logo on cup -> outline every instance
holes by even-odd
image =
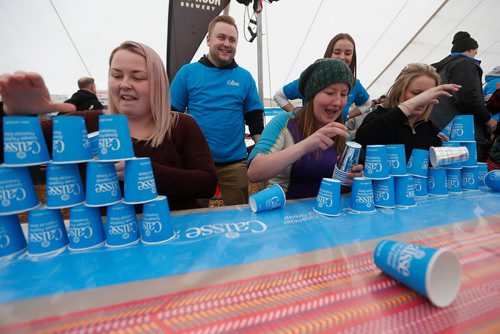
[[[370,174],[375,173],[380,173],[382,170],[382,164],[379,162],[366,162],[365,164],[365,168],[366,168],[368,173]]]
[[[320,195],[317,196],[318,207],[320,207],[320,208],[324,206],[328,208],[333,206],[333,199],[326,196]]]
[[[464,132],[463,128],[456,128],[452,129],[452,133],[451,131],[453,137],[458,136],[463,136]],[[458,125],[461,126],[463,125]]]
[[[152,234],[156,234],[161,232],[162,230],[162,224],[158,221],[143,221],[142,225],[144,232],[144,233],[146,236],[150,236]]]
[[[32,242],[37,243],[41,243],[41,247],[45,248],[49,247],[52,241],[58,241],[62,239],[63,237],[63,231],[59,228],[50,231],[36,232],[34,232],[29,234],[29,241]]]
[[[389,166],[395,169],[398,169],[400,165],[400,162],[397,160],[388,160],[388,162]]]
[[[474,185],[475,183],[474,177],[464,176],[462,179],[462,183],[468,185]]]
[[[63,153],[65,149],[65,146],[63,141],[58,139],[59,140],[53,140],[53,149],[54,153]]]
[[[459,186],[460,185],[459,182],[458,178],[454,177],[455,178],[448,178],[447,181],[447,187],[450,188],[455,188]]]
[[[377,190],[375,191],[374,192],[374,196],[376,201],[385,201],[389,200],[390,196],[388,191],[384,190]]]
[[[155,181],[154,179],[150,179],[152,180],[140,181],[138,183],[138,190],[146,190],[150,189],[156,191]]]
[[[112,181],[110,182],[106,182],[98,184],[95,185],[95,189],[94,187],[96,193],[109,192],[110,192],[112,196],[116,196],[117,193],[119,189],[119,182],[117,181]]]
[[[69,236],[73,238],[72,242],[77,243],[79,243],[82,238],[85,239],[91,239],[94,233],[92,227],[88,226],[84,227],[71,227],[69,230]]]
[[[422,185],[419,183],[414,183],[414,189],[416,192],[420,192],[422,189]]]
[[[0,249],[3,248],[7,248],[10,244],[10,238],[5,229],[2,229],[0,235]]]
[[[137,232],[136,228],[136,224],[132,221],[131,223],[119,225],[115,225],[111,226],[110,227],[109,233],[113,235],[122,235],[123,240],[124,239],[128,239],[130,235],[130,233],[135,233]]]
[[[7,207],[11,205],[11,201],[14,200],[21,201],[25,200],[26,196],[26,191],[23,189],[19,187],[11,189],[4,189],[0,190],[0,198],[1,204],[3,207]]]
[[[397,264],[396,270],[404,276],[408,277],[410,275],[411,263],[413,259],[421,259],[425,257],[425,252],[415,245],[410,244],[403,248],[398,259]]]
[[[100,137],[98,142],[98,146],[101,151],[102,154],[106,154],[109,150],[114,151],[118,151],[120,148],[120,142],[118,138],[104,138]]]
[[[79,195],[81,193],[81,189],[79,185],[77,184],[70,184],[68,185],[47,186],[47,194],[50,196],[60,196],[61,200],[65,201],[69,199],[71,194],[75,195]]]
[[[37,154],[41,152],[41,148],[40,144],[36,141],[19,141],[17,142],[4,142],[4,152],[9,153],[16,153],[16,157],[20,159],[26,158],[28,152],[33,154]]]
[[[371,207],[373,203],[373,196],[367,196],[360,195],[356,196],[356,201],[357,203],[366,204],[367,207]]]

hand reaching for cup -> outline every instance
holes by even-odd
[[[431,88],[409,99],[399,105],[399,108],[404,112],[407,117],[416,117],[420,115],[425,111],[425,107],[431,104],[438,104],[439,102],[438,98],[441,96],[446,96],[450,97],[453,95],[448,91],[452,91],[454,92],[459,90],[462,86],[455,84],[443,84],[438,86]]]

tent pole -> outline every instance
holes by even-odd
[[[257,49],[258,71],[258,91],[261,101],[264,102],[263,97],[263,62],[262,55],[263,51],[262,44],[262,12],[258,13],[256,13],[257,23]]]

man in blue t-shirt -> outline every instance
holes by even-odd
[[[209,53],[201,58],[198,62],[185,65],[179,70],[171,84],[170,91],[172,109],[187,113],[193,116],[205,135],[213,155],[216,167],[219,187],[225,205],[243,204],[248,203],[247,159],[248,155],[245,142],[245,123],[247,124],[253,140],[257,142],[264,127],[263,118],[263,106],[256,89],[255,81],[248,71],[238,66],[234,60],[238,39],[237,27],[233,18],[229,16],[222,15],[215,18],[210,22],[208,29],[207,44],[209,48]]]

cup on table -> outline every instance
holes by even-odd
[[[389,145],[386,145],[387,155],[389,170],[389,174],[395,176],[399,176],[406,175],[407,173],[406,161],[405,146],[402,144],[393,144]]]
[[[450,250],[433,248],[396,241],[390,240],[382,240],[376,246],[373,256],[375,264],[379,268],[386,274],[427,298],[437,307],[445,307],[451,304],[457,296],[460,288],[461,274],[460,263],[458,257]]]
[[[476,143],[477,142],[474,141],[470,142],[461,142],[460,145],[467,148],[467,149],[469,153],[468,159],[464,161],[461,163],[462,167],[477,167],[477,152]]]
[[[363,213],[368,213],[376,211],[374,203],[374,198],[372,182],[370,179],[363,177],[355,177],[353,179],[351,196],[350,205],[350,209],[356,212]]]
[[[59,116],[53,118],[52,163],[56,164],[85,162],[92,159],[91,148],[84,119],[82,116]]]
[[[165,242],[172,239],[174,235],[173,226],[171,222],[169,204],[166,196],[159,196],[154,200],[143,205],[143,211],[142,218],[139,224],[139,228],[141,236],[142,243],[147,244],[155,244]]]
[[[106,239],[106,245],[109,247],[122,247],[134,244],[139,241],[140,237],[138,229],[136,214],[134,206],[120,202],[115,204],[114,204],[107,207],[107,214],[105,227]]]
[[[95,207],[90,207],[83,205],[71,207],[70,210],[70,222],[68,234],[69,240],[69,249],[75,251],[85,250],[95,248],[104,244],[106,238],[105,236],[104,227],[99,208]]]
[[[19,219],[17,215],[8,215],[6,216],[0,216],[0,259],[18,254],[24,251],[27,247],[27,243],[23,232],[21,226]]]
[[[466,146],[461,146],[453,147],[445,146],[439,147],[430,147],[429,152],[429,157],[432,167],[444,167],[448,168],[448,165],[455,165],[459,163],[466,162],[469,158],[469,152]]]
[[[341,181],[331,178],[323,178],[318,193],[316,200],[313,207],[313,210],[318,213],[327,216],[338,216],[340,213],[341,191]]]
[[[152,168],[150,157],[144,157],[142,158],[136,158],[125,161],[124,180],[124,197],[123,202],[127,204],[137,204],[144,203],[155,200],[158,196],[156,188],[155,180]]]
[[[500,170],[491,170],[485,175],[484,179],[485,185],[494,190],[500,190]]]
[[[428,187],[427,178],[417,176],[413,176],[413,182],[414,186],[415,198],[424,198],[428,196],[427,187]]]
[[[442,196],[448,196],[447,183],[447,178],[446,169],[440,168],[430,167],[428,171],[428,176],[427,183],[428,181],[428,186],[427,190],[429,195]]]
[[[53,209],[58,208],[65,208],[81,204],[85,201],[85,197],[81,180],[77,164],[54,164],[50,163],[47,165],[46,180],[46,206]]]
[[[134,158],[134,152],[128,124],[127,116],[123,115],[99,115],[98,154],[98,159],[101,161],[115,161],[126,160]]]
[[[373,180],[373,187],[374,199],[375,207],[384,208],[395,208],[395,197],[394,182],[394,178],[391,176],[390,178],[383,180]]]
[[[88,134],[88,138],[90,145],[90,152],[93,159],[98,159],[99,143],[98,141],[99,131],[96,131]]]
[[[395,202],[398,207],[412,207],[416,205],[415,198],[415,193],[413,177],[412,175],[408,175],[404,176],[394,176],[395,186]]]
[[[387,162],[388,160],[386,146],[384,145],[367,145],[366,149],[364,169],[364,177],[368,179],[385,179],[389,178],[389,167]]]
[[[461,170],[459,169],[448,169],[447,167],[446,172],[446,186],[449,194],[460,194],[462,193],[461,180]]]
[[[279,184],[273,184],[267,188],[256,193],[250,196],[249,200],[249,204],[253,212],[259,212],[283,207],[286,203],[286,198],[285,194],[283,190]]]
[[[462,162],[454,162],[446,165],[446,168],[449,169],[461,169],[462,167]],[[442,147],[461,147],[460,143],[458,142],[452,142],[448,141],[450,142],[442,142]],[[467,149],[467,151],[467,156],[469,153]],[[467,158],[468,160],[468,157]]]
[[[473,115],[458,115],[454,117],[451,130],[450,141],[466,142],[475,140],[474,131],[474,122]]]
[[[60,209],[49,209],[44,206],[28,212],[28,254],[34,256],[45,255],[57,253],[65,249],[69,243],[66,229]]]
[[[14,214],[30,210],[39,206],[40,203],[34,187],[28,167],[5,167],[0,164],[0,216]]]
[[[121,191],[114,163],[112,162],[104,162],[93,160],[86,163],[86,206],[107,206],[121,201]]]
[[[420,149],[413,149],[410,157],[407,164],[407,170],[410,175],[423,177],[427,177],[428,168],[429,162],[429,151]]]
[[[463,167],[461,171],[461,186],[463,191],[479,191],[478,172],[478,167]]]
[[[50,157],[48,151],[39,120],[37,117],[25,116],[6,116],[3,118],[4,150],[4,166],[28,166],[44,164],[50,161]]]
[[[488,172],[488,167],[487,163],[482,162],[478,162],[477,164],[478,168],[478,183],[479,187],[484,187],[486,186],[485,181],[485,177]]]
[[[362,146],[358,143],[350,141],[352,142],[347,142],[343,152],[338,162],[335,166],[334,171],[332,178],[336,179],[341,181],[342,185],[351,186],[350,182],[345,181],[351,178],[347,176],[347,173],[351,171],[352,166],[358,163],[361,152]]]

